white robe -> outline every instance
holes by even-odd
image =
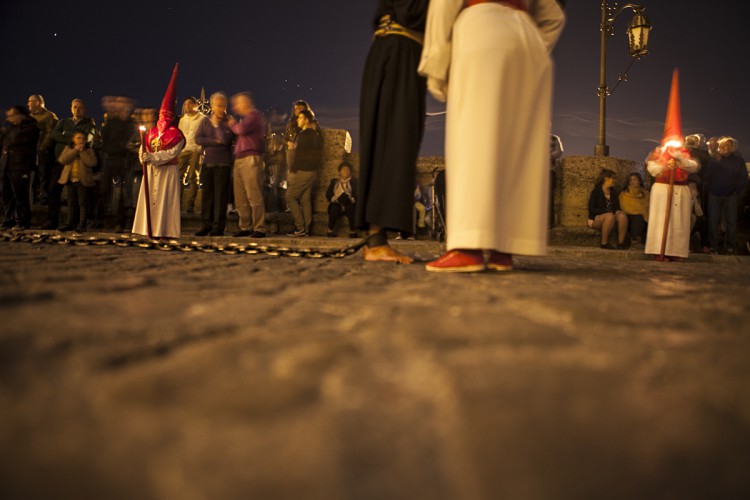
[[[670,214],[665,251],[665,255],[684,258],[688,258],[690,241],[692,205],[689,187],[685,185],[674,185],[673,190],[672,205]],[[669,192],[669,185],[664,183],[653,183],[651,190],[649,205],[649,220],[646,244],[644,252],[647,254],[660,255],[666,215],[667,200]],[[680,160],[682,169],[689,173],[697,172],[700,167],[697,161],[685,158]],[[647,161],[647,169],[652,176],[659,176],[664,172],[664,166],[659,162]]]
[[[186,143],[183,139],[177,146],[167,150],[151,153],[154,161],[147,164],[147,172],[150,196],[152,233],[155,238],[162,237],[179,238],[181,229],[180,224],[180,181],[179,168],[177,164],[164,165],[179,155]],[[132,233],[148,236],[145,189],[146,183],[142,181],[134,218]]]
[[[490,2],[463,9],[464,0],[432,0],[429,7],[424,47],[419,72],[428,78],[428,89],[439,100],[447,100],[446,137],[446,165],[447,249],[490,249],[513,254],[540,255],[546,253],[549,192],[549,153],[552,82],[552,64],[549,54],[563,27],[564,15],[556,0],[528,0],[529,14],[498,3]]]

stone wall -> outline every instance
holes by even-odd
[[[582,156],[570,156],[562,158],[557,173],[557,182],[554,199],[555,211],[555,218],[554,225],[559,225],[565,227],[585,227],[588,219],[588,202],[590,194],[602,169],[608,169],[614,171],[617,176],[616,185],[620,190],[624,184],[628,174],[635,171],[644,174],[643,164],[632,160],[610,157]]]

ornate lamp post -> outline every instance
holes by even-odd
[[[600,78],[598,87],[599,105],[599,123],[597,144],[595,148],[595,156],[608,156],[609,148],[606,144],[606,98],[612,94],[621,81],[627,81],[627,72],[636,60],[648,54],[648,40],[651,27],[645,15],[645,7],[635,4],[626,4],[621,7],[616,3],[611,7],[607,4],[607,0],[601,0],[601,26]],[[635,13],[627,31],[628,38],[629,54],[633,59],[624,74],[618,75],[618,82],[611,91],[608,87],[606,81],[606,56],[608,35],[614,35],[614,23],[618,16],[626,9],[630,9]]]

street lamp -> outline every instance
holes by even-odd
[[[607,0],[601,0],[601,26],[600,79],[597,93],[599,97],[599,123],[597,144],[595,148],[595,156],[609,156],[609,148],[606,144],[606,98],[612,94],[621,81],[627,81],[627,72],[635,61],[648,54],[648,44],[651,27],[645,15],[645,7],[635,4],[626,4],[621,7],[616,3],[611,7],[607,4]],[[630,9],[635,13],[627,31],[628,39],[629,54],[633,59],[624,74],[618,75],[618,82],[611,91],[608,87],[606,81],[606,65],[607,35],[614,35],[614,23],[618,16],[626,9]]]

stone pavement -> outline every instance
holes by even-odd
[[[164,252],[154,250],[0,243],[0,496],[4,499],[636,499],[750,498],[750,257],[701,256],[683,264],[645,261],[639,253],[552,246],[549,257],[518,258],[515,272],[436,276],[417,265],[367,264],[358,256],[334,260]],[[427,259],[441,253],[434,242],[399,242],[397,247]],[[319,240],[318,245],[344,244],[348,240]]]

